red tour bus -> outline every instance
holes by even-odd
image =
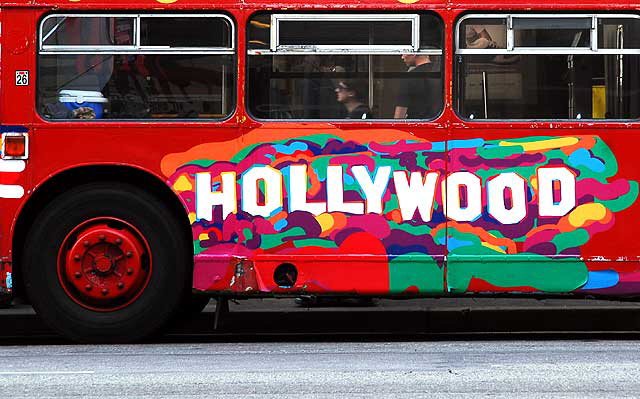
[[[558,0],[547,5],[523,0],[482,3],[438,0],[376,0],[345,3],[338,0],[290,3],[225,0],[214,5],[200,0],[113,0],[15,0],[1,3],[1,47],[0,128],[2,135],[0,170],[0,295],[8,302],[13,294],[27,296],[41,317],[59,333],[78,341],[123,342],[148,336],[204,296],[247,298],[310,295],[396,297],[492,295],[526,295],[621,298],[640,295],[640,243],[628,238],[640,233],[638,196],[640,125],[640,18],[631,1],[604,7],[601,2]]]

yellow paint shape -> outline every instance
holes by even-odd
[[[162,4],[171,4],[176,2],[178,0],[155,0],[158,2]]]
[[[588,204],[583,204],[574,209],[568,216],[568,220],[571,225],[575,227],[581,227],[585,225],[588,221],[594,221],[601,220],[605,218],[607,214],[607,208],[601,204],[597,203],[586,203]]]
[[[579,142],[579,139],[575,137],[564,137],[562,138],[551,139],[532,142],[518,142],[500,141],[499,144],[501,146],[522,146],[524,151],[538,151],[558,148],[575,145]]]
[[[406,4],[412,4],[416,3],[421,0],[397,0],[401,3]]]
[[[208,240],[209,238],[209,237],[208,233],[201,233],[199,236],[199,240]]]
[[[506,254],[506,252],[501,248],[495,245],[485,242],[481,242],[481,245],[501,253]]]
[[[174,191],[180,192],[189,191],[193,189],[193,186],[187,177],[183,175],[181,175],[176,181],[173,186]]]
[[[188,217],[191,225],[192,224],[196,221],[196,216],[195,212],[190,212],[188,215]]]
[[[325,232],[332,228],[334,225],[334,220],[330,213],[324,213],[317,216],[316,215],[316,220],[317,220],[321,227],[323,232]]]

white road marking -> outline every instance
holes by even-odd
[[[65,375],[86,374],[95,374],[95,371],[51,371],[47,372],[25,371],[16,371],[14,372],[0,372],[0,376],[13,375]]]

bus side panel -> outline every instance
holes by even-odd
[[[2,74],[0,78],[0,133],[24,133],[30,131],[34,90],[34,71],[35,15],[33,11],[28,9],[5,8],[0,11],[1,30],[0,43],[2,66]],[[20,208],[26,197],[28,182],[27,171],[29,160],[0,160],[0,258],[2,263],[0,267],[0,296],[10,294],[12,289],[12,228]]]
[[[170,171],[169,183],[179,194],[188,208],[194,236],[195,265],[194,288],[206,291],[224,291],[236,293],[290,293],[411,294],[435,295],[444,293],[444,248],[446,228],[442,204],[441,178],[446,174],[445,148],[446,130],[433,123],[430,128],[392,129],[381,124],[351,125],[349,129],[331,124],[268,123],[245,134],[240,151],[236,142],[216,143],[167,156],[163,161],[163,171]],[[416,204],[415,198],[433,201],[431,207]],[[398,190],[396,181],[405,181],[411,188]],[[415,172],[420,179],[409,179],[409,172]]]
[[[600,225],[599,232],[590,235],[591,239],[581,248],[589,270],[589,280],[586,286],[582,287],[582,292],[615,296],[640,294],[640,242],[636,238],[640,233],[640,227],[637,222],[640,218],[640,201],[638,200],[640,180],[640,166],[637,149],[640,144],[639,136],[640,127],[637,123],[632,125],[598,129],[597,133],[607,145],[610,151],[606,158],[615,161],[610,168],[610,176],[604,184],[592,188],[598,201],[605,209],[595,209],[591,212],[596,226]]]
[[[9,262],[0,262],[0,305],[4,305],[10,302],[11,298],[11,292],[12,286],[10,277],[12,272],[11,267]],[[0,7],[0,59],[2,59],[2,45],[3,41],[2,28],[4,23],[3,18],[3,11]],[[2,67],[0,62],[0,97],[2,94]],[[0,110],[0,116],[1,114],[1,108]]]
[[[482,183],[482,197],[474,199],[482,204],[482,216],[476,220],[465,222],[450,221],[447,280],[450,293],[488,293],[511,292],[566,293],[617,295],[631,295],[640,293],[638,282],[640,246],[637,241],[628,239],[636,234],[640,208],[638,204],[638,167],[632,130],[619,128],[581,129],[567,122],[554,129],[507,129],[496,124],[491,128],[475,129],[471,122],[463,128],[453,130],[452,138],[463,141],[478,140],[473,156],[457,154],[455,149],[450,150],[451,172],[465,171],[479,176]],[[494,184],[498,178],[502,183],[511,182],[511,205],[505,199],[504,184]],[[517,201],[514,193],[524,181],[524,202]]]

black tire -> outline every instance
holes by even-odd
[[[57,197],[41,212],[26,238],[24,257],[24,279],[27,293],[36,311],[49,326],[62,335],[74,341],[92,343],[118,343],[136,341],[159,331],[177,313],[190,281],[188,243],[176,218],[162,202],[152,195],[132,185],[113,182],[102,182],[79,186]],[[66,251],[78,227],[97,219],[112,218],[124,222],[137,231],[149,250],[147,256],[151,267],[147,266],[145,284],[139,286],[137,295],[120,308],[115,307],[110,310],[89,308],[71,294],[59,270],[65,269],[59,265],[59,254]]]

